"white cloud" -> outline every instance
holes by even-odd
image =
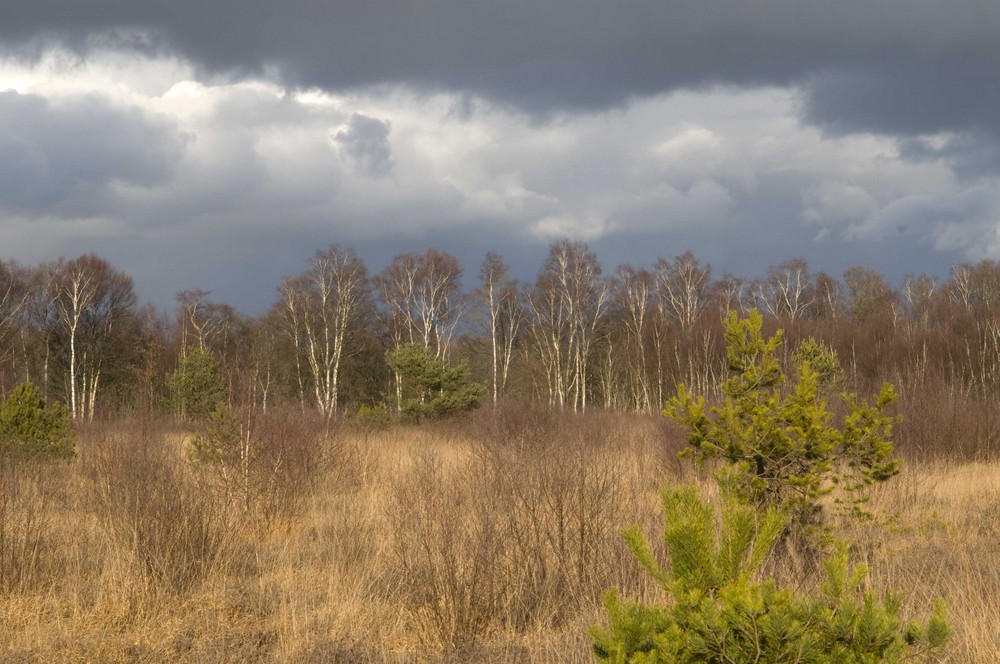
[[[200,249],[236,236],[244,243],[273,243],[276,236],[319,235],[340,241],[372,240],[392,234],[418,238],[428,232],[479,231],[539,242],[562,236],[591,240],[635,234],[684,232],[727,240],[731,232],[774,234],[779,244],[795,227],[824,242],[885,240],[907,226],[914,241],[941,249],[1000,253],[996,232],[998,198],[963,190],[942,161],[910,162],[897,157],[893,141],[865,135],[830,139],[797,121],[797,91],[788,89],[708,89],[645,98],[611,111],[554,115],[544,121],[469,95],[423,94],[390,85],[341,95],[317,90],[289,90],[268,79],[200,79],[193,66],[175,57],[133,57],[105,50],[83,60],[53,50],[32,65],[0,60],[0,87],[33,96],[72,115],[86,98],[122,117],[148,118],[149,145],[159,131],[173,152],[169,165],[138,181],[126,176],[152,152],[120,150],[112,169],[85,192],[87,205],[67,205],[83,194],[66,187],[62,204],[11,211],[12,199],[0,200],[0,213],[18,221],[0,226],[0,243],[9,253],[41,251],[42,240],[24,229],[56,229],[65,237],[85,237],[99,251],[103,232],[114,247],[122,236],[198,244]],[[65,146],[77,164],[107,163],[105,146],[98,140]],[[72,126],[92,132],[96,116],[81,110]],[[62,241],[51,245],[56,255],[67,251]],[[40,150],[38,140],[23,153]]]
[[[864,188],[855,184],[841,181],[827,181],[811,185],[803,191],[803,220],[811,224],[826,225],[839,225],[861,221],[877,209],[878,205],[871,194]]]
[[[604,235],[607,229],[607,224],[605,219],[596,215],[587,217],[561,216],[549,216],[538,220],[530,229],[531,234],[546,241],[569,237],[577,238],[587,241],[595,239]]]

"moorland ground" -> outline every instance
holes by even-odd
[[[656,543],[662,526],[658,492],[669,483],[696,482],[711,494],[711,471],[676,457],[685,435],[662,417],[591,412],[582,416],[511,404],[453,421],[416,426],[323,426],[296,413],[271,413],[254,424],[239,462],[194,465],[186,453],[191,433],[168,420],[136,420],[92,425],[81,429],[73,461],[5,465],[0,507],[0,661],[25,662],[419,662],[592,662],[587,627],[603,620],[601,596],[608,588],[650,602],[665,598],[640,571],[618,532],[637,522]],[[897,429],[897,452],[903,462],[900,475],[870,491],[878,521],[839,526],[854,543],[853,555],[871,566],[870,587],[905,591],[904,615],[924,615],[936,596],[946,599],[954,635],[944,654],[949,662],[990,662],[1000,650],[1000,567],[995,563],[1000,537],[1000,464],[979,446],[954,442],[960,439],[988,440],[998,428],[987,410],[950,427],[947,401],[911,417]],[[809,561],[792,549],[781,549],[766,570],[779,581],[806,589],[817,581]]]

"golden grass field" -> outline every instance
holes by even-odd
[[[248,437],[242,465],[196,468],[185,457],[186,434],[166,424],[132,422],[95,426],[81,432],[75,461],[4,469],[0,501],[0,662],[592,662],[586,627],[602,620],[601,593],[614,586],[626,596],[657,600],[657,589],[642,576],[617,532],[639,522],[653,541],[658,540],[658,490],[672,482],[700,482],[710,491],[710,473],[676,457],[681,437],[662,418],[607,414],[561,415],[514,408],[484,411],[463,422],[372,430],[344,428],[328,435],[287,418]],[[924,615],[935,597],[945,597],[954,633],[943,662],[1000,662],[1000,464],[904,458],[902,473],[871,494],[883,523],[851,527],[855,556],[871,565],[871,586],[905,590],[907,615]],[[780,550],[771,567],[777,576],[797,585],[814,582],[794,556]]]

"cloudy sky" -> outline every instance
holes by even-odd
[[[301,272],[311,252],[334,242],[354,246],[376,272],[396,253],[439,247],[459,256],[472,282],[486,250],[499,250],[522,278],[532,278],[552,240],[567,237],[590,242],[608,271],[619,263],[647,264],[691,250],[718,273],[758,276],[773,264],[798,256],[836,275],[854,263],[874,267],[894,280],[911,271],[945,275],[951,263],[1000,256],[1000,4],[994,0],[842,0],[821,3],[784,0],[205,0],[4,0],[0,26],[0,256],[30,263],[94,251],[135,277],[140,296],[168,309],[177,290],[199,287],[251,314],[269,306],[281,277]]]

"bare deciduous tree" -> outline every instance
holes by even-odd
[[[595,254],[583,243],[566,241],[553,243],[529,301],[532,317],[532,329],[535,345],[546,371],[550,404],[564,408],[568,402],[575,409],[585,410],[587,402],[589,360],[591,348],[605,314],[610,293],[610,286],[607,280],[601,278],[601,269]]]
[[[861,323],[874,318],[884,316],[895,322],[899,312],[899,299],[897,294],[885,280],[883,276],[870,268],[862,266],[854,266],[844,271],[844,281],[849,293],[852,314],[857,322]]]
[[[447,253],[431,249],[422,254],[398,254],[386,269],[374,279],[376,288],[387,309],[386,315],[393,348],[397,349],[408,343],[417,343],[433,353],[436,358],[447,361],[453,334],[464,312],[466,300],[461,288],[462,270],[457,258]],[[397,409],[402,403],[402,377],[394,372],[396,388]]]
[[[632,402],[636,410],[643,411],[652,410],[652,396],[648,376],[646,340],[653,279],[652,275],[645,269],[637,269],[629,265],[623,265],[618,268],[618,299],[624,310],[624,321],[626,332],[626,354],[630,388],[632,393]]]
[[[655,290],[660,309],[677,321],[683,330],[690,330],[708,304],[711,282],[711,268],[707,266],[702,267],[692,253],[689,251],[671,261],[660,258],[655,265]]]
[[[133,310],[137,302],[131,277],[114,269],[109,263],[92,253],[70,261],[61,260],[51,267],[49,284],[52,304],[68,345],[68,385],[70,408],[74,418],[94,418],[97,395],[105,364],[115,352],[114,341],[118,328],[125,320],[127,314]]]
[[[525,316],[525,312],[520,300],[520,291],[517,282],[509,276],[508,269],[500,255],[490,251],[484,258],[480,272],[481,285],[480,295],[487,309],[487,325],[490,335],[492,362],[492,402],[496,404],[500,395],[504,392],[507,382],[516,339]]]
[[[0,367],[9,361],[15,362],[18,355],[16,348],[16,343],[13,339],[21,326],[23,315],[29,300],[30,293],[28,280],[24,270],[12,261],[0,262]],[[12,368],[16,374],[16,366]]]
[[[758,283],[756,291],[757,298],[762,308],[778,318],[783,318],[793,322],[808,315],[815,301],[812,279],[805,259],[800,258],[786,261],[769,269],[767,277]]]
[[[310,262],[310,269],[294,279],[285,279],[281,289],[286,314],[285,319],[288,331],[295,341],[296,348],[302,350],[309,367],[315,401],[320,413],[328,420],[337,415],[341,362],[350,351],[350,338],[354,323],[370,302],[370,285],[364,264],[352,249],[333,245],[327,249],[316,252]],[[301,371],[299,377],[301,390]]]
[[[421,254],[404,254],[396,256],[391,263],[375,280],[379,294],[389,310],[394,346],[398,348],[405,343],[418,343],[435,354],[437,358],[446,360],[455,329],[464,311],[465,299],[461,289],[462,268],[455,256],[433,249]]]

